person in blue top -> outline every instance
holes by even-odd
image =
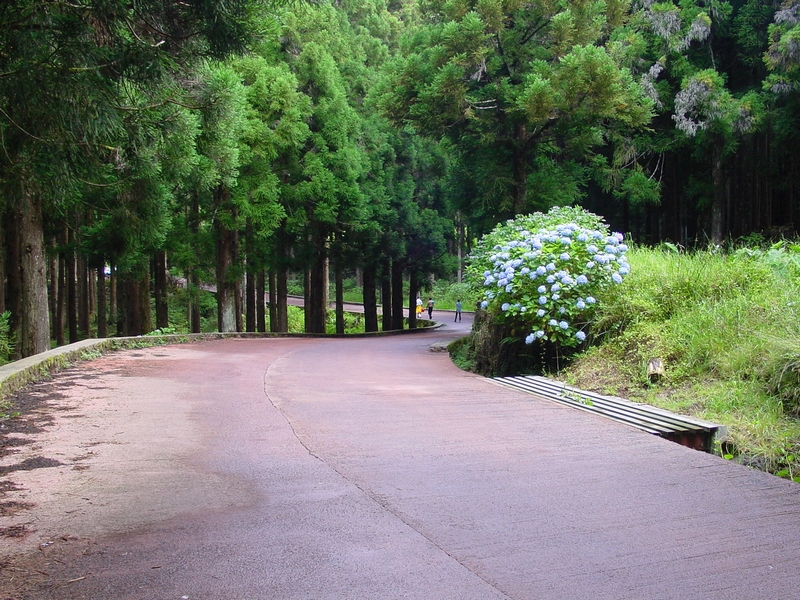
[[[434,301],[432,297],[429,297],[429,299],[427,303],[427,310],[429,317],[429,319],[432,319],[432,314],[434,305]]]
[[[462,302],[460,299],[456,301],[455,307],[455,315],[454,322],[459,322],[461,321],[462,309]]]

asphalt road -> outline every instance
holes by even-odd
[[[653,599],[787,599],[800,597],[800,486],[669,442],[625,426],[502,387],[453,367],[446,353],[430,352],[431,344],[463,335],[464,327],[448,323],[444,329],[405,336],[351,339],[235,339],[119,352],[58,375],[42,389],[61,412],[48,427],[85,449],[86,457],[55,450],[55,436],[40,434],[39,455],[61,457],[50,486],[57,495],[29,512],[36,548],[8,540],[0,599],[330,600]],[[18,479],[34,504],[43,482],[31,472],[30,479]]]

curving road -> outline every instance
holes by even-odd
[[[307,599],[517,600],[702,598],[773,599],[800,597],[800,487],[601,418],[502,387],[453,367],[446,353],[430,352],[432,343],[461,336],[468,321],[435,331],[395,337],[348,339],[233,339],[114,353],[64,372],[39,389],[62,414],[39,438],[39,452],[60,459],[47,497],[40,475],[17,472],[17,483],[43,498],[28,514],[35,533],[4,548],[7,598],[252,600]],[[77,444],[74,452],[58,444]]]

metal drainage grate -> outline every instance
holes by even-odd
[[[727,436],[727,428],[721,425],[673,413],[665,410],[616,397],[602,395],[573,388],[562,383],[538,376],[517,376],[511,377],[492,378],[492,381],[511,388],[523,391],[579,409],[601,415],[665,438],[685,446],[708,452],[714,451],[716,442],[722,442]]]

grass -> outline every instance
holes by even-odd
[[[742,250],[730,253],[712,252],[680,253],[640,248],[630,252],[631,274],[613,295],[604,299],[593,332],[593,346],[578,357],[558,376],[581,388],[621,396],[726,425],[730,433],[729,452],[739,460],[791,478],[800,475],[800,325],[800,289],[797,247],[784,244],[765,250]],[[646,364],[650,358],[661,358],[666,366],[666,377],[654,385],[646,377]]]

